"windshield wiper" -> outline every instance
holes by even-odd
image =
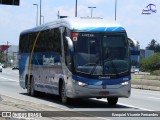
[[[116,75],[119,76],[117,69],[114,63],[112,58],[108,58],[107,60],[103,60],[106,62],[109,61],[111,64],[113,68]]]
[[[99,60],[99,58],[95,63],[90,73],[91,76],[95,71],[97,66],[98,66]]]

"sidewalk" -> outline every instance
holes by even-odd
[[[49,116],[57,116],[59,117],[46,117],[30,118],[4,118],[0,117],[0,120],[102,120],[102,119],[94,117],[89,116],[82,113],[75,112],[65,111],[62,109],[42,104],[37,104],[30,102],[20,100],[9,97],[3,96],[0,95],[0,114],[2,114],[2,112],[7,112],[5,111],[12,112],[26,112],[26,113],[30,111],[31,112],[36,112],[45,111],[47,114]],[[52,111],[50,112],[47,113],[47,111]],[[74,116],[78,116],[79,117],[74,117]]]

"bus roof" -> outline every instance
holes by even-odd
[[[21,33],[22,34],[33,32],[37,32],[43,30],[50,29],[62,26],[66,27],[72,30],[78,31],[89,32],[108,32],[106,31],[110,32],[119,31],[121,32],[126,30],[119,24],[114,21],[109,21],[104,19],[98,18],[94,19],[96,18],[64,18],[62,19],[61,19],[48,23],[42,25],[31,29],[26,30]]]

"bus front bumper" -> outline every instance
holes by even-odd
[[[120,83],[122,84],[110,85],[89,85],[83,86],[76,84],[71,85],[73,86],[68,86],[70,87],[67,91],[67,96],[71,98],[99,98],[116,97],[123,97],[128,98],[130,96],[131,90],[131,81],[126,82],[129,84],[124,84]]]

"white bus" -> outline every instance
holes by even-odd
[[[62,103],[66,104],[69,103],[71,99],[76,98],[107,98],[109,104],[114,105],[117,103],[119,97],[130,97],[131,87],[130,64],[129,45],[127,35],[125,29],[120,25],[115,22],[110,22],[104,19],[70,18],[64,18],[35,28],[23,31],[20,35],[19,46],[19,72],[20,86],[25,89],[27,89],[28,94],[34,96],[37,91],[58,95],[61,95]]]

